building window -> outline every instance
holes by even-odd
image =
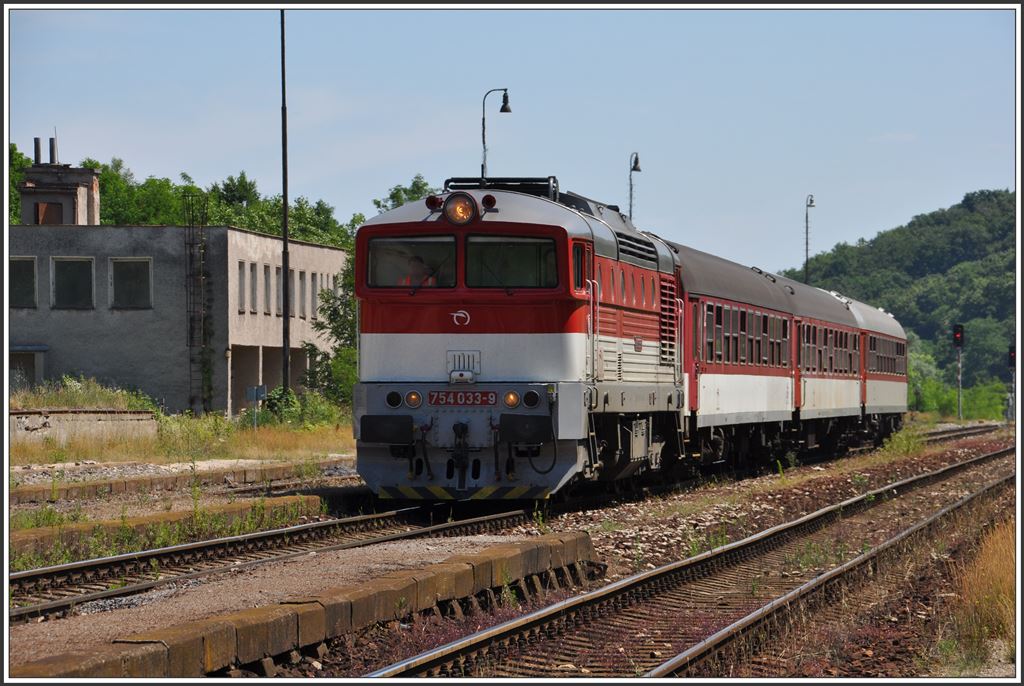
[[[63,207],[62,203],[46,202],[37,202],[35,205],[35,223],[41,225],[45,224],[54,225],[58,225],[63,224]]]
[[[51,278],[52,308],[57,309],[94,309],[94,280],[93,259],[80,257],[68,258],[56,258],[52,258]]]
[[[316,272],[312,272],[310,278],[310,293],[311,311],[310,315],[312,319],[318,319],[318,314],[319,299],[318,290],[318,275]]]
[[[257,263],[250,263],[249,267],[250,283],[250,291],[249,306],[251,314],[257,314],[257,309],[258,285],[257,278]]]
[[[306,289],[307,284],[305,271],[299,271],[299,314],[300,318],[306,318],[307,313],[306,310],[307,306]]]
[[[289,290],[288,301],[289,317],[295,317],[296,313],[295,302],[296,297],[295,280],[295,272],[293,269],[289,269],[288,274],[288,286]]]
[[[246,286],[245,284],[246,270],[246,263],[243,261],[238,261],[238,289],[237,293],[238,307],[238,313],[245,313]]]
[[[276,284],[277,285],[276,292],[276,315],[281,316],[282,314],[283,298],[283,289],[282,268],[277,266],[275,270]]]
[[[264,279],[264,315],[271,315],[272,301],[271,287],[272,289],[270,265],[264,265],[263,269]]]
[[[10,308],[37,308],[37,287],[36,266],[35,257],[10,257],[9,262],[9,280]]]
[[[114,309],[152,309],[152,281],[151,274],[152,260],[148,258],[110,258],[110,282],[111,292],[110,307]]]

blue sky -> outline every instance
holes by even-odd
[[[374,213],[371,199],[420,173],[437,186],[447,177],[479,173],[481,97],[489,88],[508,87],[513,114],[499,114],[500,93],[488,98],[488,170],[492,176],[557,176],[563,188],[627,208],[629,153],[639,151],[643,172],[634,175],[636,223],[642,228],[734,260],[773,270],[803,265],[805,196],[814,193],[817,207],[811,210],[811,254],[905,223],[915,215],[957,203],[967,191],[1015,187],[1015,16],[1012,10],[492,10],[317,10],[287,11],[290,195],[325,199],[344,222],[353,212]],[[277,10],[136,10],[14,10],[9,12],[9,139],[30,155],[33,135],[47,138],[57,126],[62,162],[122,157],[138,178],[188,173],[204,186],[244,169],[264,193],[280,192],[280,48]]]

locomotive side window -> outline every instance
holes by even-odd
[[[615,298],[616,290],[615,271],[613,267],[610,267],[609,270],[610,278],[610,282],[609,301],[614,302]]]
[[[451,288],[455,286],[456,257],[456,245],[454,236],[432,236],[426,237],[373,238],[369,242],[368,286],[373,287],[393,288],[424,287]]]
[[[558,286],[557,262],[554,239],[540,238],[487,236],[469,236],[466,245],[466,286],[478,288],[552,288]]]
[[[621,298],[620,302],[624,305],[628,304],[627,295],[627,287],[625,275],[624,270],[620,268],[619,276],[620,278],[621,294]]]
[[[573,270],[574,288],[577,290],[584,290],[584,270],[585,266],[584,257],[584,245],[577,243],[573,247]]]
[[[602,298],[603,292],[603,272],[604,270],[602,266],[598,265],[596,270],[597,272],[598,299]]]

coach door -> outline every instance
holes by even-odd
[[[688,349],[693,360],[692,371],[690,378],[688,398],[688,407],[691,412],[697,411],[699,407],[699,392],[700,376],[704,362],[703,342],[705,338],[705,331],[714,331],[713,307],[709,305],[711,313],[711,323],[705,322],[701,303],[696,299],[690,299],[690,311],[692,322],[690,329],[690,339]]]
[[[798,410],[802,408],[803,395],[802,370],[804,343],[804,327],[801,319],[797,318],[793,322],[793,334],[790,338],[790,358],[792,362],[792,370],[791,375],[793,380],[794,398],[794,408]]]

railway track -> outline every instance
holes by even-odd
[[[529,521],[534,513],[526,509],[429,526],[422,525],[432,508],[427,506],[406,508],[378,514],[350,517],[115,556],[20,572],[9,575],[11,593],[9,601],[11,622],[27,621],[33,618],[63,615],[84,603],[142,593],[170,583],[292,558],[314,552],[325,552],[408,538],[431,536],[452,536],[491,531]],[[994,430],[993,426],[932,432],[926,439],[930,441],[949,440]],[[557,507],[555,511],[576,507],[592,507],[610,499],[607,494],[599,498],[590,498]],[[642,490],[637,496],[662,491],[663,487]]]
[[[870,553],[925,527],[913,513],[942,505],[947,512],[956,491],[969,490],[976,499],[1014,482],[1013,448],[1007,448],[883,487],[708,552],[628,578],[422,654],[370,674],[374,677],[584,677],[588,678],[678,674],[710,656],[712,645],[725,645],[798,595],[808,593],[842,574],[830,568],[864,570]],[[900,534],[878,529],[878,522],[888,516],[899,526]],[[864,550],[849,546],[860,537]],[[939,483],[943,488],[927,489],[927,485]]]
[[[978,426],[968,427],[957,427],[950,429],[936,430],[923,434],[922,438],[924,442],[929,444],[949,440],[953,440],[991,433],[1002,427],[998,423]]]
[[[170,583],[302,556],[314,551],[320,553],[409,538],[467,535],[500,529],[530,521],[531,511],[519,510],[432,525],[422,525],[436,508],[425,506],[300,525],[274,530],[180,545],[20,572],[10,575],[10,622],[15,623],[38,617],[62,615],[87,602],[137,594]]]

